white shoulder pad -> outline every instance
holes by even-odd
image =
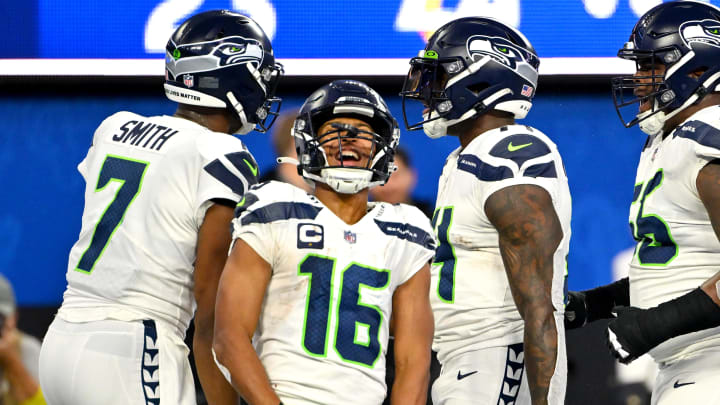
[[[380,203],[382,208],[375,218],[375,222],[384,233],[395,236],[434,251],[437,244],[430,221],[424,213],[416,207],[405,204],[399,204]]]
[[[682,138],[688,139],[694,142],[693,147],[695,154],[699,157],[713,159],[720,158],[720,121],[716,120],[711,121],[697,120],[690,120],[681,125],[674,131],[672,136]]]
[[[242,219],[243,224],[256,222],[265,223],[296,218],[314,218],[323,207],[321,203],[313,196],[308,194],[303,190],[290,184],[277,181],[268,181],[251,186],[248,192],[244,194],[243,198],[238,204],[235,210],[235,217]]]

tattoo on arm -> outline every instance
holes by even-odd
[[[525,324],[524,333],[524,346],[526,367],[533,404],[546,404],[550,382],[555,369],[558,350],[558,342],[551,294],[553,271],[553,256],[563,236],[562,228],[548,193],[539,186],[529,185],[518,185],[502,189],[489,196],[485,206],[485,212],[499,234],[499,245],[514,300]]]

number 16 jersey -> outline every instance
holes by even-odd
[[[254,346],[276,392],[286,404],[351,404],[364,405],[381,404],[386,394],[385,379],[385,360],[394,291],[428,263],[434,252],[434,243],[428,218],[417,208],[402,204],[376,203],[358,223],[347,225],[316,198],[289,184],[270,182],[254,186],[239,205],[233,225],[235,238],[241,238],[271,266],[272,274],[265,296],[254,340]]]

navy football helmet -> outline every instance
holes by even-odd
[[[351,194],[366,188],[384,184],[395,169],[394,154],[399,141],[400,133],[397,122],[391,114],[385,102],[377,92],[364,83],[352,80],[336,80],[320,88],[310,95],[302,106],[293,126],[292,133],[295,141],[298,158],[298,173],[310,182],[323,182],[339,193]],[[344,165],[345,155],[342,151],[342,140],[354,137],[370,140],[374,145],[366,167]],[[329,120],[340,117],[356,118],[370,125],[374,132],[363,130],[347,124],[332,124],[333,130],[319,135],[318,130]],[[329,166],[325,147],[333,143],[339,146],[339,165]]]
[[[645,133],[654,134],[662,130],[666,121],[689,106],[698,102],[708,93],[720,90],[720,9],[709,4],[691,1],[679,1],[660,4],[643,15],[633,29],[629,41],[618,52],[618,57],[635,61],[638,72],[647,70],[647,74],[613,78],[613,97],[617,113],[626,128],[638,124]],[[638,114],[638,106],[645,101],[651,102],[651,109]],[[664,65],[665,74],[657,74],[653,66]],[[631,109],[625,108],[634,104],[639,104]],[[647,92],[638,89],[649,88]]]
[[[531,44],[519,31],[495,19],[482,17],[468,17],[452,21],[439,28],[430,38],[425,49],[409,62],[411,66],[401,93],[403,100],[403,111],[406,127],[410,130],[424,129],[426,134],[432,138],[444,136],[448,127],[491,110],[498,110],[512,113],[517,120],[524,118],[532,106],[531,101],[537,86],[539,60]],[[408,99],[420,100],[426,108],[420,121],[409,123],[406,103]]]
[[[216,108],[225,108],[237,115],[242,126],[238,133],[245,134],[254,129],[263,132],[270,128],[278,114],[281,100],[274,95],[278,81],[283,72],[282,66],[275,62],[271,44],[260,26],[249,17],[226,10],[215,10],[197,14],[180,25],[168,41],[166,48],[166,70],[165,91],[168,98],[179,103]]]

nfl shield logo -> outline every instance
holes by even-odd
[[[533,87],[527,85],[523,85],[521,92],[521,95],[527,97],[531,97],[533,93]]]
[[[344,231],[344,237],[345,241],[352,244],[356,243],[356,234],[350,231]]]
[[[194,83],[194,79],[193,75],[187,74],[183,76],[183,81],[185,86],[189,88],[193,87]]]

